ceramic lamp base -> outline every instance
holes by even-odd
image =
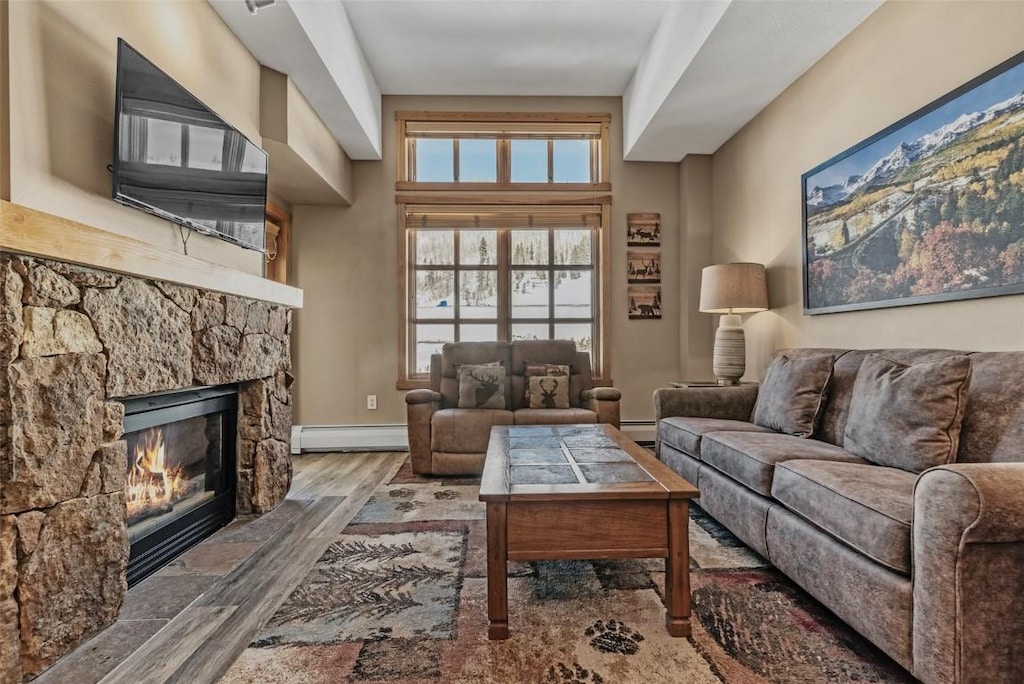
[[[745,335],[738,315],[723,316],[716,331],[713,353],[713,372],[720,385],[737,385],[745,372]]]

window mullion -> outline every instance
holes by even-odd
[[[454,137],[452,142],[453,160],[453,178],[454,182],[460,182],[460,167],[459,163],[460,159],[459,148],[459,139]]]
[[[497,155],[498,171],[497,179],[499,183],[511,183],[511,164],[510,139],[506,137],[498,139],[498,151]]]
[[[406,263],[414,267],[406,269],[406,303],[407,311],[412,312],[412,315],[407,315],[406,354],[406,377],[418,372],[416,361],[416,352],[418,348],[418,338],[416,326],[416,321],[418,314],[416,297],[417,293],[416,283],[417,271],[415,267],[417,261],[416,256],[416,233],[408,231],[407,226],[405,231],[407,259]]]
[[[590,140],[590,165],[591,183],[597,183],[602,181],[600,170],[601,166],[600,159],[600,138],[595,138]]]
[[[454,256],[453,254],[454,272],[453,282],[454,316],[453,320],[454,328],[454,337],[456,342],[460,341],[461,333],[461,277],[462,273],[460,255],[460,245],[461,231],[454,230],[453,233]]]
[[[506,229],[498,229],[498,256],[497,260],[498,274],[498,340],[511,341],[511,231]]]
[[[547,141],[547,183],[554,183],[554,167],[553,160],[554,140],[549,138]]]
[[[555,305],[555,291],[556,285],[554,264],[555,266],[555,244],[554,229],[548,229],[548,258],[549,292],[549,339],[555,339],[555,325],[554,321],[556,316]]]

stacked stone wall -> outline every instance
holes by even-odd
[[[290,343],[291,311],[265,302],[28,257],[0,254],[0,684],[19,682],[40,673],[68,650],[115,619],[126,592],[125,572],[129,551],[124,492],[128,453],[122,430],[125,397],[206,385],[239,384],[237,513],[258,514],[272,509],[283,499],[290,485],[291,377]]]

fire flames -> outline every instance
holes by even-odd
[[[172,510],[174,501],[187,494],[186,480],[181,467],[166,468],[166,448],[162,431],[158,429],[150,429],[135,446],[133,455],[133,463],[129,469],[125,491],[129,519],[140,519]]]

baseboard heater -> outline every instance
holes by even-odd
[[[405,424],[383,424],[379,425],[293,425],[292,434],[291,453],[296,454],[303,452],[356,451],[408,451],[407,431]],[[624,433],[640,445],[653,445],[655,437],[655,425],[653,421],[622,421],[621,428]]]

